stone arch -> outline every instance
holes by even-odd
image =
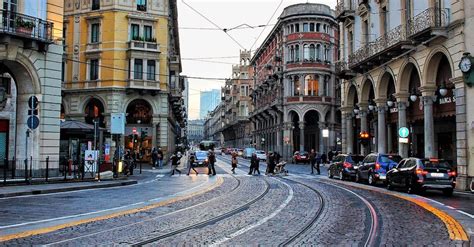
[[[352,84],[348,87],[347,92],[347,101],[345,102],[345,106],[350,107],[354,107],[354,104],[359,102],[358,99],[358,92],[356,86],[357,85]]]
[[[99,124],[101,127],[105,127],[105,106],[101,100],[97,98],[92,97],[87,100],[87,101],[82,112],[84,113],[84,118],[85,122],[89,124],[93,124],[94,119],[99,119]]]
[[[148,101],[144,99],[136,99],[132,101],[127,105],[126,114],[127,124],[136,124],[140,123],[145,124],[151,124],[153,121],[153,108],[149,101]],[[130,114],[133,113],[133,115]]]
[[[41,88],[39,76],[37,72],[38,70],[30,60],[29,57],[21,53],[17,53],[13,61],[8,55],[0,55],[0,59],[7,69],[7,72],[12,76],[14,80],[17,85],[17,92],[19,95],[26,94],[41,94]],[[30,83],[31,87],[26,86],[25,88],[23,85],[28,82]],[[0,52],[0,54],[9,54],[6,50],[5,52]],[[18,82],[21,82],[22,87],[18,85]]]
[[[288,119],[288,121],[292,122],[296,116],[298,119],[299,122],[301,118],[299,113],[295,110],[289,110],[287,115]]]
[[[325,115],[321,114],[321,111],[320,110],[313,107],[314,108],[306,109],[303,114],[302,115],[304,120],[307,116],[307,114],[311,112],[311,111],[315,111],[313,112],[317,113],[317,118],[319,119],[323,118],[321,117]]]
[[[396,89],[397,93],[409,93],[409,87],[411,82],[410,80],[411,74],[415,69],[419,77],[420,81],[422,81],[422,76],[420,73],[420,67],[417,61],[412,57],[409,57],[403,64],[400,68],[398,78],[398,80],[396,84]]]
[[[127,108],[131,102],[135,101],[133,100],[141,99],[145,100],[149,104],[150,104],[153,114],[159,114],[160,112],[155,104],[150,103],[155,101],[149,98],[150,97],[142,96],[138,96],[138,95],[136,96],[131,98],[124,102],[123,101],[122,111],[125,112],[126,112]]]
[[[360,98],[360,102],[367,103],[372,97],[370,96],[375,96],[375,86],[373,80],[369,78],[367,78],[362,82],[361,87],[362,88]]]
[[[396,80],[392,72],[388,71],[384,71],[380,78],[378,83],[378,87],[376,90],[376,98],[379,99],[387,99],[388,97],[388,90],[390,89],[392,82],[393,84],[393,85],[396,89],[396,84],[395,82]],[[395,93],[397,92],[392,92]]]
[[[448,50],[443,46],[437,46],[431,50],[430,54],[426,57],[424,70],[423,71],[423,77],[422,75],[423,80],[421,81],[422,85],[420,86],[436,86],[436,79],[438,67],[441,60],[444,55],[448,61],[450,65],[452,76],[454,76],[454,72],[455,70],[451,55]]]
[[[108,112],[106,101],[105,102],[104,98],[99,95],[93,94],[95,95],[92,95],[84,96],[81,101],[81,103],[78,109],[79,109],[79,112],[85,112],[85,109],[87,105],[91,99],[96,99],[100,101],[104,107],[104,113]]]

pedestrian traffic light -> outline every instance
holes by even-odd
[[[359,142],[363,145],[368,145],[370,140],[370,134],[368,132],[364,131],[359,133]]]

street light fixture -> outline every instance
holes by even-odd
[[[439,89],[439,92],[440,96],[445,97],[447,95],[448,91],[448,89],[446,87],[444,82],[443,82]]]
[[[393,107],[395,103],[394,100],[393,95],[390,95],[387,100],[387,103],[388,107]]]
[[[353,110],[356,115],[359,114],[360,110],[358,106],[355,106],[354,109],[355,110]]]

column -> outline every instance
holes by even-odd
[[[406,113],[407,103],[403,101],[399,101],[398,104],[398,129],[402,128],[403,127],[407,127],[408,129],[407,122],[407,117]],[[408,157],[409,156],[408,154],[409,144],[402,143],[398,142],[399,143],[398,145],[399,155],[404,158]]]
[[[327,153],[326,148],[326,143],[327,137],[323,137],[322,131],[326,128],[326,126],[324,122],[320,122],[318,125],[319,129],[319,152]]]
[[[359,115],[361,123],[361,132],[366,132],[368,133],[369,131],[367,119],[367,111],[365,106],[360,106]],[[361,154],[363,155],[367,155],[369,150],[367,145],[361,145]]]
[[[335,113],[336,113],[335,109],[332,109],[330,115],[330,120],[329,131],[330,131],[329,135],[328,146],[330,149],[330,150],[334,151],[337,145],[336,142],[336,119]]]
[[[387,150],[388,152],[392,152],[393,151],[393,147],[392,142],[393,144],[392,131],[392,125],[389,123],[387,123],[387,129],[386,127],[387,133]]]
[[[305,132],[304,134],[305,130],[304,132],[305,125],[304,121],[300,121],[299,123],[300,135],[300,150],[298,151],[304,151],[304,141],[305,135],[304,137]]]
[[[276,137],[277,141],[276,146],[277,153],[278,151],[283,157],[283,148],[282,150],[283,141],[282,128],[280,123],[277,128]]]
[[[424,137],[425,153],[425,157],[428,158],[436,157],[437,156],[435,151],[434,150],[434,129],[433,108],[433,103],[432,96],[426,96],[426,95],[422,97],[423,101],[424,109]]]
[[[347,113],[346,116],[346,152],[349,154],[353,154],[354,150],[353,151],[354,142],[353,123],[353,118],[351,113]]]
[[[285,142],[284,145],[284,156],[286,160],[290,160],[292,155],[291,153],[293,144],[293,139],[292,126],[292,122],[285,122],[284,125],[284,136],[288,138],[288,142]]]
[[[347,126],[346,116],[346,112],[342,110],[341,111],[341,150],[339,151],[345,152],[347,149],[347,136],[346,129],[347,131],[346,124]],[[336,142],[336,146],[337,148],[337,144]],[[337,143],[337,138],[336,141]]]
[[[378,113],[378,121],[377,119],[378,125],[377,138],[378,142],[377,151],[379,153],[386,153],[386,146],[387,142],[386,137],[387,139],[386,125],[386,121],[385,119],[386,115],[386,111],[385,102],[381,103],[377,101]]]

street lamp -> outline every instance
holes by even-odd
[[[374,100],[369,100],[369,101],[368,109],[371,111],[373,111],[375,109],[375,105],[373,101]]]
[[[358,106],[355,106],[353,111],[355,111],[353,112],[357,115],[360,111],[360,110]]]
[[[395,103],[393,98],[393,94],[392,96],[391,94],[387,100],[387,103],[388,107],[393,107]]]
[[[416,88],[413,88],[411,91],[410,100],[413,102],[415,102],[417,99],[419,95],[417,92]]]
[[[446,87],[444,82],[443,82],[439,89],[439,92],[440,96],[445,97],[447,95],[448,91],[448,89]]]

